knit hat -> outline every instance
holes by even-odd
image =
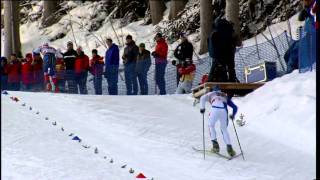
[[[68,41],[67,44],[68,45],[73,45],[73,42],[72,41]]]
[[[32,59],[32,54],[31,53],[27,53],[26,56],[26,58],[31,59]]]
[[[144,48],[145,48],[145,44],[144,43],[140,43],[139,46],[139,47]]]
[[[131,39],[132,41],[132,36],[131,35],[127,35],[126,38],[127,39]]]
[[[77,51],[83,51],[82,47],[80,46],[78,46],[77,49]]]

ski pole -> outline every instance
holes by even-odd
[[[231,119],[235,132],[237,139],[240,149],[243,159],[244,160],[245,160],[244,156],[240,143],[236,129],[234,124],[233,119]]]
[[[203,157],[205,160],[205,141],[204,128],[204,113],[202,114],[203,116]]]

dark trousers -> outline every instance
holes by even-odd
[[[137,76],[140,88],[140,91],[141,95],[148,95],[148,87],[147,76],[147,72],[139,72],[135,74],[137,75],[135,76]]]
[[[87,77],[85,73],[83,72],[75,75],[76,89],[77,92],[80,92],[80,94],[87,94],[86,85]]]
[[[95,94],[98,95],[102,95],[102,75],[95,75],[93,79],[93,83],[95,91]]]
[[[131,64],[126,64],[124,68],[125,80],[126,87],[127,91],[127,95],[137,95],[138,93],[138,88],[137,79],[135,75],[135,63],[129,63]]]
[[[117,65],[107,65],[105,69],[105,76],[107,80],[108,85],[108,89],[109,95],[118,95],[118,82],[119,66]]]
[[[4,75],[1,75],[1,90],[7,90],[8,88],[8,76]]]
[[[65,79],[58,79],[57,82],[57,87],[58,87],[60,92],[63,93],[65,92],[65,87],[66,83]]]
[[[76,83],[75,78],[75,74],[73,70],[66,70],[65,77],[65,81],[66,79],[68,89],[68,93],[75,94],[79,93],[78,92]]]
[[[15,91],[19,91],[20,89],[20,82],[16,83],[8,83],[8,90]]]
[[[167,63],[159,63],[161,64],[156,64],[155,67],[156,73],[155,75],[156,83],[160,91],[160,95],[165,95],[166,93],[166,89],[165,85],[166,87],[165,76],[165,72]]]
[[[32,89],[33,85],[31,84],[26,84],[22,83],[21,88],[22,91],[32,91]]]

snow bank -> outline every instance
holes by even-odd
[[[204,162],[202,155],[192,150],[191,146],[202,147],[202,118],[197,107],[192,107],[192,99],[190,95],[142,96],[109,96],[52,94],[44,93],[9,92],[11,96],[17,96],[22,99],[18,104],[10,100],[8,96],[1,95],[3,122],[2,134],[4,138],[2,158],[4,177],[11,177],[16,178],[24,176],[34,179],[45,177],[51,177],[55,179],[71,179],[86,174],[85,179],[115,179],[121,176],[126,177],[128,169],[117,170],[123,164],[145,174],[148,178],[172,180],[180,179],[189,180],[233,179],[244,180],[261,179],[265,180],[284,179],[298,180],[315,178],[315,77],[315,72],[301,74],[294,72],[270,82],[243,98],[235,98],[235,102],[239,107],[239,113],[245,114],[246,126],[237,127],[239,138],[246,157],[246,162],[239,158],[230,161],[210,155]],[[73,132],[84,140],[80,143],[91,145],[91,149],[84,149],[78,144],[74,144],[66,134]],[[228,126],[233,146],[237,152],[240,152],[232,125]],[[217,128],[218,140],[221,145],[221,153],[227,153],[219,130]],[[109,165],[101,160],[103,155],[114,159],[115,165]],[[207,148],[211,145],[208,135],[207,125],[205,126]],[[93,147],[99,147],[99,155],[93,154]],[[78,164],[74,170],[65,171],[74,164]],[[66,129],[65,134],[59,130],[62,126]],[[41,112],[39,117],[34,114],[35,110]],[[52,126],[51,121],[56,121],[58,126]],[[45,116],[50,117],[49,121],[42,120]],[[27,107],[21,107],[22,102],[27,103]],[[29,111],[28,106],[32,106],[33,110]],[[75,153],[69,155],[69,150]]]

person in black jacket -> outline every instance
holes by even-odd
[[[77,56],[77,52],[73,49],[73,44],[70,40],[67,44],[67,50],[64,54],[63,52],[63,57],[66,67],[65,79],[67,83],[68,91],[69,93],[78,94],[75,80],[75,60]]]
[[[172,61],[173,66],[174,65],[180,65],[185,64],[185,62],[188,58],[191,62],[192,61],[193,53],[193,46],[188,40],[185,33],[181,33],[179,34],[181,42],[177,47],[174,52],[174,56],[178,59],[178,64],[175,62],[177,61]],[[178,67],[177,70],[177,85],[178,87],[180,77],[180,73],[178,71]]]
[[[137,95],[138,93],[138,86],[137,79],[135,75],[135,69],[138,53],[139,55],[139,49],[138,47],[132,39],[132,36],[130,35],[129,34],[126,38],[126,46],[122,57],[124,66],[125,80],[126,87],[127,91],[127,95]]]
[[[240,46],[241,42],[239,38],[234,35],[233,24],[225,19],[219,18],[214,22],[213,30],[208,40],[208,44],[209,54],[212,57],[213,61],[208,78],[208,82],[227,82],[225,81],[234,82],[239,82],[236,76],[234,57],[235,59],[236,46]]]

